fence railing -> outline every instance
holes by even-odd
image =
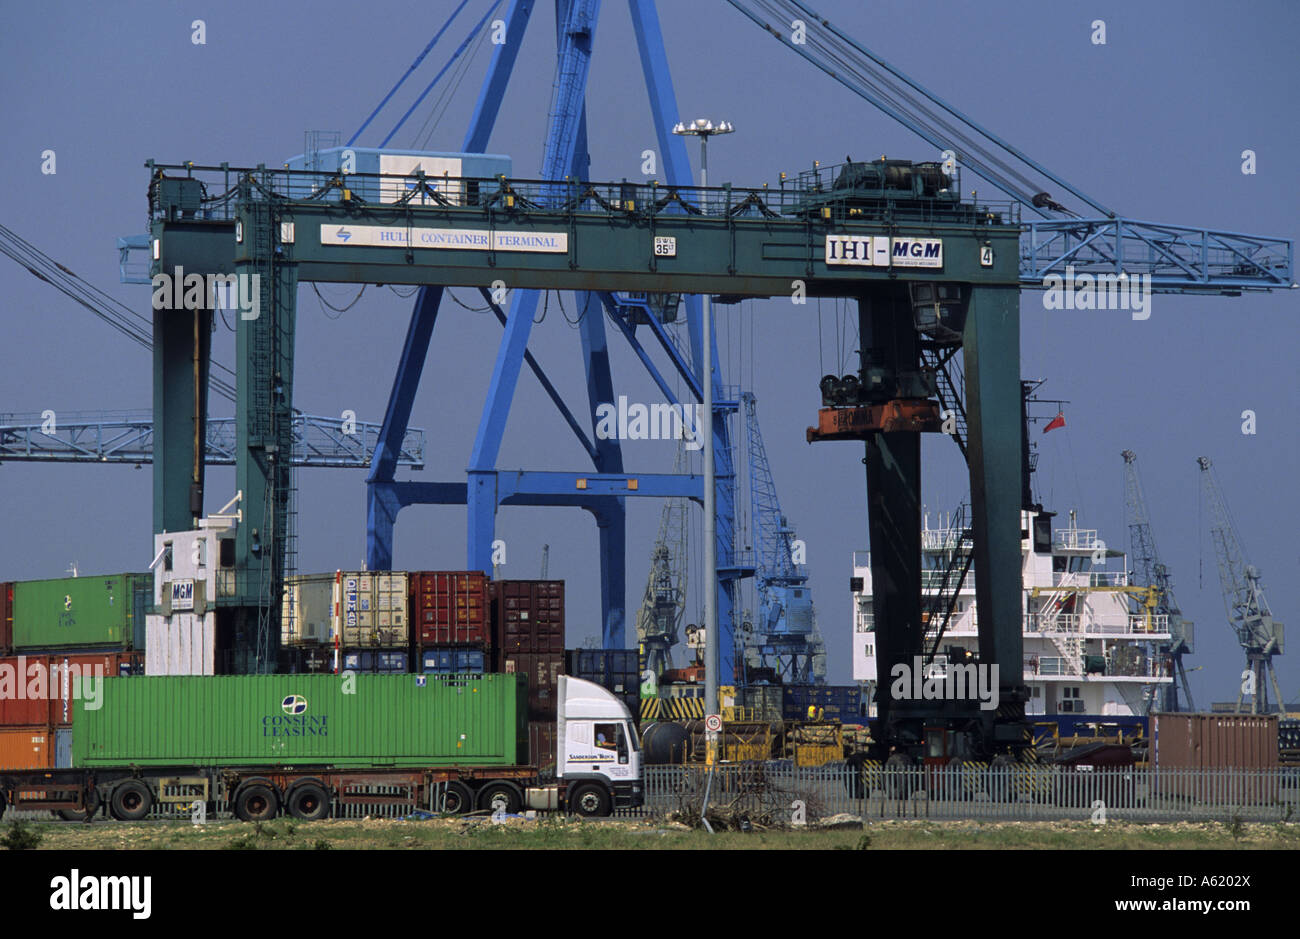
[[[1148,821],[1204,820],[1283,821],[1300,819],[1300,769],[1183,769],[1135,767],[1079,768],[1035,764],[992,767],[976,763],[931,767],[856,766],[842,762],[818,767],[798,767],[782,763],[733,764],[717,767],[710,797],[710,809],[748,817],[754,822],[791,822],[799,811],[808,821],[843,813],[869,819],[890,819],[1117,820]],[[646,770],[646,805],[617,813],[626,817],[652,816],[675,812],[698,815],[708,772],[704,766],[653,766]]]

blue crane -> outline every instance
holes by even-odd
[[[750,391],[740,395],[745,421],[755,563],[755,581],[760,609],[751,635],[745,641],[757,655],[759,667],[772,667],[785,682],[794,683],[825,682],[824,647],[816,629],[812,594],[801,558],[802,548],[782,511],[758,421],[756,396]]]

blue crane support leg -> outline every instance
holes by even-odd
[[[620,441],[615,437],[602,439],[595,431],[598,425],[597,410],[600,404],[615,402],[602,298],[595,292],[576,293],[581,344],[586,380],[589,410],[596,452],[595,468],[602,473],[620,473],[624,472]],[[609,649],[623,648],[625,641],[626,599],[626,507],[623,498],[611,498],[600,502],[595,512],[600,542],[602,647]],[[573,174],[579,178],[588,178],[590,169],[585,108],[584,104],[578,126],[573,158]]]
[[[393,525],[401,504],[391,491],[397,459],[408,425],[414,398],[418,388],[443,291],[442,287],[421,287],[414,308],[367,481],[367,566],[369,570],[391,570]]]
[[[629,7],[665,175],[669,185],[691,186],[694,182],[684,139],[671,133],[671,129],[680,119],[661,29],[653,0],[629,0]],[[717,608],[719,631],[719,676],[722,683],[730,683],[735,672],[734,635],[735,599],[742,573],[734,558],[734,490],[735,480],[728,411],[715,412],[714,432],[717,532],[716,542],[719,573]],[[702,305],[698,296],[689,296],[685,299],[692,358],[702,382],[705,377],[702,367]],[[715,344],[711,355],[714,401],[720,401],[724,396]]]

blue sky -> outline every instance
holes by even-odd
[[[148,288],[118,285],[114,237],[145,230],[146,160],[277,164],[302,150],[305,129],[354,131],[455,6],[437,3],[27,3],[8,10],[0,48],[5,133],[0,168],[8,185],[1,221],[99,287],[145,311]],[[1285,2],[1246,4],[1227,16],[1218,3],[854,3],[819,2],[819,13],[1082,189],[1131,217],[1295,238],[1300,204],[1293,157],[1300,147],[1292,97],[1300,82],[1292,38],[1300,31],[1300,8]],[[1228,631],[1199,495],[1196,455],[1213,458],[1250,559],[1262,569],[1275,616],[1294,625],[1300,593],[1297,503],[1297,294],[1289,292],[1235,298],[1156,296],[1150,320],[1134,322],[1126,312],[1044,311],[1040,293],[1022,295],[1024,376],[1048,379],[1042,395],[1066,400],[1067,428],[1043,437],[1038,484],[1047,505],[1125,548],[1122,449],[1137,450],[1158,539],[1198,638],[1193,684],[1198,704],[1233,697],[1242,659]],[[935,159],[934,149],[783,48],[726,4],[663,0],[659,8],[682,116],[732,120],[738,132],[710,149],[710,181],[752,185],[845,155]],[[760,301],[724,309],[718,331],[728,381],[754,388],[783,508],[808,544],[809,569],[834,681],[849,681],[849,553],[867,545],[861,454],[851,445],[806,446],[803,435],[819,404],[817,378],[844,363],[854,330],[837,340],[835,305]],[[75,561],[84,573],[144,568],[150,557],[150,474],[146,468],[0,465],[0,578],[56,577]],[[6,295],[0,351],[0,411],[149,408],[150,358],[65,297],[5,259],[0,274]],[[372,286],[345,315],[323,308],[309,286],[300,290],[297,405],[311,412],[381,419],[411,302]],[[445,306],[411,423],[429,433],[428,480],[462,477],[500,331],[492,318]],[[641,151],[656,146],[626,5],[606,0],[597,34],[588,101],[594,179],[641,178]],[[550,574],[568,579],[572,641],[599,632],[595,524],[575,509],[503,509],[497,531],[509,544],[508,576],[536,577],[543,543],[550,544]],[[365,553],[362,473],[320,469],[301,473],[300,569],[358,567]],[[512,155],[517,175],[538,174],[553,65],[551,5],[539,3],[489,149]],[[529,375],[523,376],[499,466],[582,469],[580,451]],[[396,565],[414,570],[464,565],[464,509],[431,507],[406,510],[397,524]],[[458,149],[489,54],[482,48],[434,123],[441,85],[393,143]],[[531,346],[572,399],[582,394],[578,339],[554,307]],[[966,494],[964,467],[950,442],[926,440],[925,502],[932,511],[952,509]],[[375,145],[488,5],[474,0],[362,144]],[[640,598],[659,513],[654,503],[633,502],[629,518],[629,607]],[[611,339],[617,388],[634,400],[653,400],[653,387],[626,346]],[[627,466],[644,471],[671,469],[672,453],[648,441],[626,446]],[[209,509],[233,493],[233,471],[209,472]],[[1279,664],[1286,698],[1300,699],[1300,669],[1285,655]],[[321,293],[344,307],[356,289],[324,284]],[[216,357],[231,362],[232,336],[218,327]],[[1259,432],[1243,436],[1240,413],[1255,410]],[[1107,45],[1091,43],[1092,20],[1106,20]],[[1257,152],[1258,173],[1241,174],[1242,150]],[[44,149],[56,150],[57,174],[39,172]],[[192,20],[206,21],[206,45],[191,43]]]

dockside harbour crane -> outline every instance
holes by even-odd
[[[1196,710],[1182,657],[1193,652],[1194,638],[1194,624],[1184,618],[1174,595],[1172,577],[1168,567],[1160,559],[1137,466],[1137,457],[1134,451],[1125,449],[1121,454],[1125,464],[1126,494],[1126,512],[1130,536],[1130,550],[1135,585],[1155,588],[1157,592],[1154,614],[1166,616],[1171,640],[1160,650],[1168,659],[1174,680],[1165,689],[1164,699],[1159,703],[1162,710],[1176,712],[1183,709],[1179,697],[1179,683],[1184,691],[1186,710]]]
[[[1250,694],[1249,714],[1268,713],[1284,707],[1284,699],[1279,689],[1273,658],[1284,651],[1284,626],[1274,620],[1265,597],[1260,570],[1246,560],[1237,529],[1228,509],[1210,459],[1202,456],[1196,459],[1201,471],[1204,492],[1211,512],[1210,531],[1217,555],[1221,585],[1228,621],[1246,655],[1246,669],[1243,673],[1236,704],[1237,713],[1243,713],[1243,696]],[[1268,702],[1268,683],[1272,686],[1276,701],[1276,708]]]
[[[792,683],[820,683],[825,681],[824,645],[816,629],[812,592],[797,549],[795,534],[781,508],[757,417],[757,400],[754,392],[742,392],[741,399],[745,423],[756,575],[755,580],[760,608],[752,635],[746,637],[750,652],[757,655],[759,667],[774,669],[783,680]]]

